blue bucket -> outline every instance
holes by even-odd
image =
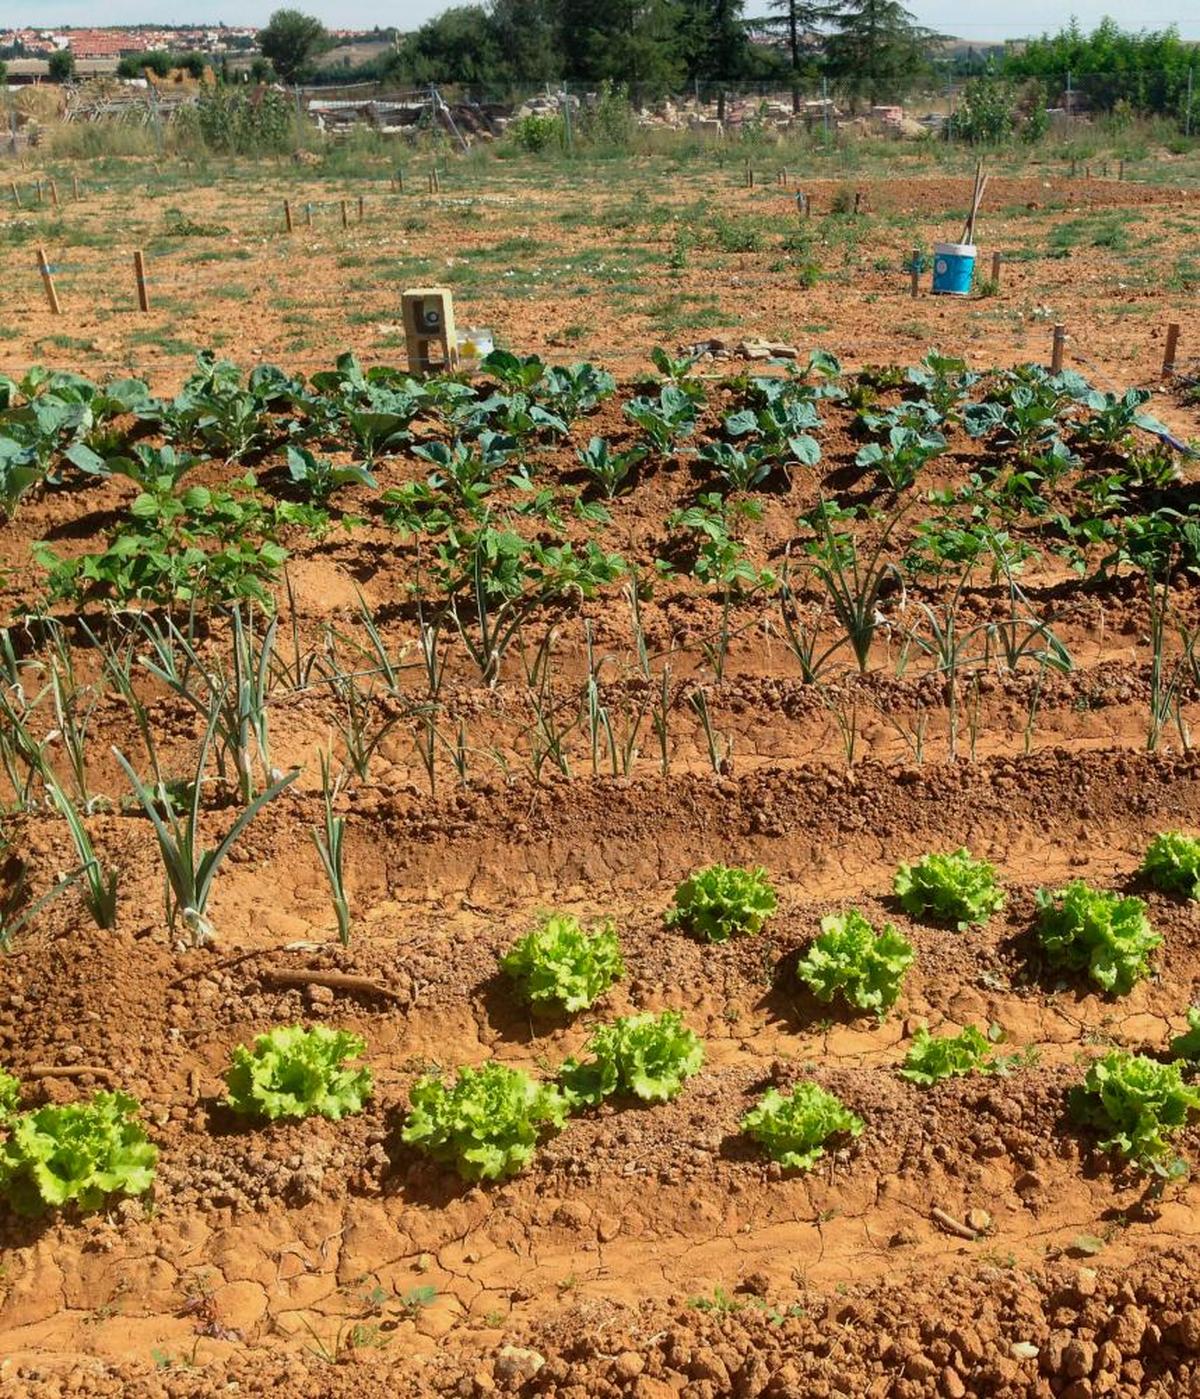
[[[961,244],[935,243],[934,250],[932,290],[934,294],[944,294],[965,296],[970,294],[973,279],[976,256],[975,245]]]

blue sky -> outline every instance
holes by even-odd
[[[0,27],[25,24],[35,26],[197,22],[262,23],[278,4],[291,3],[338,27],[369,27],[376,24],[411,28],[446,7],[445,0],[402,0],[399,4],[383,5],[371,0],[220,0],[0,0]],[[1185,37],[1200,39],[1200,6],[1155,0],[1134,4],[1127,0],[1064,0],[1013,0],[987,14],[958,0],[908,0],[919,20],[938,31],[981,40],[1020,36],[1058,28],[1075,14],[1083,25],[1092,25],[1108,13],[1127,28],[1161,28],[1176,22]],[[751,2],[748,11],[766,8]]]

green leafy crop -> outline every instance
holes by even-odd
[[[1151,928],[1142,900],[1092,889],[1084,880],[1075,880],[1054,893],[1041,889],[1035,894],[1038,910],[1037,937],[1053,964],[1077,971],[1085,970],[1090,979],[1110,994],[1125,994],[1150,971],[1149,954],[1163,939]]]
[[[774,1088],[770,1089],[742,1119],[741,1129],[762,1146],[770,1157],[788,1169],[809,1170],[822,1155],[825,1142],[836,1134],[860,1135],[864,1125],[861,1119],[844,1107],[838,1098],[811,1081],[802,1081],[787,1096]]]
[[[1171,1038],[1169,1052],[1174,1056],[1194,1063],[1200,1059],[1200,1007],[1194,1006],[1187,1011],[1188,1031]]]
[[[625,972],[620,946],[613,924],[609,922],[590,932],[583,929],[576,918],[570,915],[552,914],[544,917],[540,924],[520,939],[501,960],[502,969],[518,983],[526,999],[535,1006],[556,1006],[573,1013],[589,1007]]]
[[[456,1082],[448,1088],[437,1076],[424,1076],[413,1085],[410,1095],[412,1108],[402,1134],[403,1141],[423,1151],[437,1161],[451,1165],[468,1181],[505,1178],[521,1170],[529,1162],[543,1130],[561,1130],[567,1115],[567,1102],[555,1086],[537,1082],[524,1072],[491,1061],[478,1068],[460,1068]]]
[[[1155,836],[1148,847],[1141,870],[1156,887],[1165,891],[1182,894],[1189,899],[1200,899],[1200,838],[1188,836],[1176,831],[1168,831]]]
[[[349,1032],[317,1026],[307,1030],[299,1026],[278,1027],[256,1038],[252,1051],[241,1044],[234,1049],[226,1076],[228,1106],[239,1114],[271,1120],[318,1115],[335,1120],[360,1111],[374,1088],[369,1068],[349,1069],[342,1061],[360,1056],[365,1050],[364,1040]]]
[[[139,1106],[135,1099],[122,1093],[99,1092],[88,1102],[46,1106],[7,1118],[7,1136],[0,1146],[0,1193],[17,1213],[29,1216],[74,1202],[83,1211],[99,1209],[112,1194],[138,1195],[151,1188],[158,1153],[135,1116]]]
[[[852,1006],[883,1016],[896,1001],[906,971],[916,956],[911,944],[888,923],[878,935],[859,910],[851,909],[843,915],[829,915],[821,920],[821,931],[797,967],[797,975],[809,985],[818,1000],[829,1003],[839,991]]]
[[[668,1011],[657,1016],[647,1013],[622,1018],[598,1028],[586,1047],[591,1058],[586,1063],[570,1058],[561,1066],[560,1081],[570,1107],[593,1106],[616,1092],[631,1094],[647,1102],[669,1101],[679,1093],[686,1079],[698,1072],[704,1060],[704,1045],[692,1031],[684,1027],[680,1013]]]
[[[902,863],[894,878],[893,887],[905,911],[916,918],[927,914],[936,921],[950,923],[962,930],[973,924],[981,924],[1004,904],[1005,894],[996,882],[994,867],[986,861],[975,860],[964,847],[954,852],[929,854],[914,864]]]
[[[20,1087],[18,1079],[0,1067],[0,1126],[16,1112],[19,1103]]]
[[[1083,1083],[1070,1091],[1069,1108],[1076,1120],[1103,1133],[1099,1145],[1102,1150],[1115,1152],[1145,1169],[1168,1175],[1179,1174],[1182,1168],[1172,1155],[1168,1138],[1186,1125],[1189,1112],[1200,1109],[1200,1091],[1184,1083],[1179,1062],[1165,1064],[1142,1055],[1115,1050],[1092,1062]]]
[[[694,935],[708,942],[726,942],[732,935],[757,933],[778,905],[775,892],[763,868],[744,869],[715,864],[702,870],[680,883],[675,892],[675,906],[665,915],[668,926],[682,925]]]
[[[973,1073],[996,1074],[1006,1073],[1012,1061],[1012,1056],[996,1056],[992,1054],[994,1039],[975,1026],[967,1026],[958,1035],[933,1037],[925,1027],[918,1027],[899,1072],[901,1076],[921,1086],[930,1086],[944,1079]]]

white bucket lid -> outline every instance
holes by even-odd
[[[964,244],[942,243],[934,243],[934,255],[965,257],[974,258],[976,254],[976,246],[971,244]]]

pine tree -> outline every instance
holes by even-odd
[[[684,8],[682,0],[559,0],[560,45],[568,78],[594,83],[606,79],[628,84],[635,103],[677,88],[685,70],[681,37]]]
[[[843,0],[841,7],[830,17],[834,30],[827,44],[827,69],[854,99],[865,94],[872,105],[884,98],[893,100],[904,95],[917,80],[926,66],[925,45],[930,33],[918,25],[913,15],[897,0]]]
[[[786,43],[792,76],[793,111],[799,111],[801,73],[807,65],[805,60],[814,58],[818,46],[812,42],[812,35],[820,24],[828,20],[835,10],[827,0],[768,0],[770,8],[780,13],[758,21],[765,27],[782,34]]]

